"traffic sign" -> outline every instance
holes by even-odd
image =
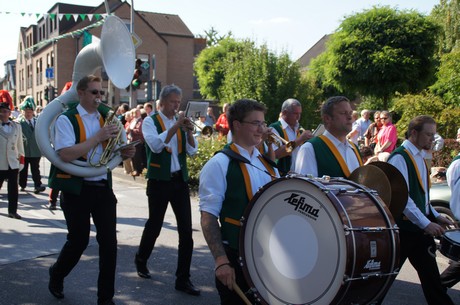
[[[48,68],[46,68],[46,78],[49,79],[53,79],[54,77],[54,68],[52,67]]]
[[[135,33],[131,33],[132,40],[135,48],[136,48],[142,44],[142,39]]]

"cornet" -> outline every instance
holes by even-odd
[[[296,144],[295,141],[288,141],[283,138],[277,134],[275,133],[270,133],[268,136],[268,142],[277,145],[279,148],[281,145],[285,145],[286,152],[290,153],[296,148]]]

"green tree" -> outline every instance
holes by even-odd
[[[230,30],[227,34],[223,35],[219,35],[218,31],[213,28],[215,27],[211,27],[210,29],[206,31],[205,29],[204,34],[205,35],[198,35],[198,37],[207,39],[206,40],[206,43],[208,47],[216,45],[221,41],[224,39],[232,37],[232,33]]]
[[[456,107],[460,106],[460,48],[458,48],[449,53],[442,55],[439,69],[436,75],[437,79],[436,83],[430,87],[431,91],[443,99],[446,106]]]
[[[439,4],[435,6],[430,15],[430,18],[435,22],[440,25],[443,29],[438,36],[439,53],[440,55],[451,52],[454,49],[459,46],[460,38],[460,0],[441,0]]]
[[[230,102],[243,98],[249,98],[257,100],[265,104],[268,109],[266,120],[270,122],[277,121],[282,102],[286,99],[291,97],[299,99],[304,104],[305,114],[316,110],[315,102],[303,100],[299,97],[306,97],[310,95],[304,91],[312,89],[302,82],[298,64],[290,60],[289,56],[284,53],[279,55],[272,52],[264,45],[257,47],[253,41],[247,39],[237,41],[231,38],[223,39],[218,45],[208,48],[201,52],[195,63],[195,72],[197,76],[201,94],[206,98],[218,99],[222,102]]]
[[[348,17],[342,22],[339,28],[332,36],[327,46],[327,50],[312,63],[323,84],[330,87],[334,87],[341,91],[351,91],[363,96],[368,96],[383,100],[384,108],[388,108],[390,99],[398,92],[403,94],[417,92],[425,88],[433,79],[436,63],[433,55],[436,47],[436,37],[439,27],[434,23],[415,11],[400,11],[386,6],[384,7],[376,7]]]

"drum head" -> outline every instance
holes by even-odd
[[[454,229],[456,230],[451,230],[445,231],[443,238],[447,239],[451,244],[458,246],[460,246],[460,229]]]
[[[344,228],[338,212],[318,182],[304,178],[281,178],[269,184],[258,192],[251,202],[244,217],[240,238],[240,252],[242,256],[243,269],[246,279],[266,304],[330,304],[336,295],[341,286],[346,266],[347,255]]]

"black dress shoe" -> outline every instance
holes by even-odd
[[[101,305],[114,305],[116,304],[112,301],[114,300],[110,300],[100,301],[98,300],[98,303],[96,304]]]
[[[54,267],[50,267],[49,270],[50,280],[49,278],[49,283],[48,287],[51,294],[55,297],[59,299],[60,299],[64,298],[63,287],[63,280],[55,279],[57,278],[52,275],[52,268]]]
[[[34,192],[36,194],[37,194],[46,190],[46,187],[42,186],[38,186],[40,187],[35,187]]]
[[[147,261],[145,261],[139,258],[138,255],[139,254],[136,254],[134,262],[135,264],[138,276],[143,278],[150,279],[151,277],[151,275],[147,267]]]
[[[175,289],[186,293],[191,295],[198,296],[200,295],[200,290],[193,285],[190,280],[188,280],[184,282],[178,282],[176,281]]]
[[[9,212],[8,217],[16,219],[22,219],[22,217],[17,213],[10,213]]]

